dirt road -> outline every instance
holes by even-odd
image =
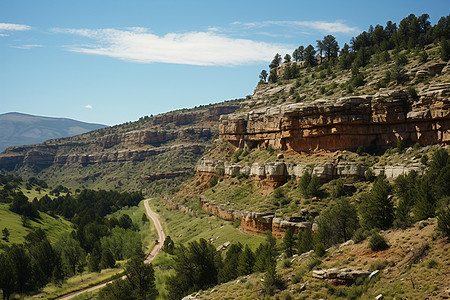
[[[144,202],[144,208],[145,206],[147,216],[150,218],[154,225],[158,235],[158,243],[154,246],[150,253],[146,258],[145,263],[149,263],[153,261],[162,248],[165,237],[166,237],[161,224],[159,220],[158,215],[150,209],[148,201],[152,199],[145,199]],[[93,291],[104,287],[113,281],[107,281],[109,282],[99,284],[91,287],[74,292],[65,295],[57,298],[56,299],[64,300],[73,298],[84,293]],[[121,278],[123,279],[126,277],[124,276]]]

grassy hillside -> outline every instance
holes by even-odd
[[[37,228],[41,228],[47,235],[51,242],[56,242],[60,235],[73,230],[72,224],[68,221],[58,216],[51,216],[45,213],[40,212],[41,219],[29,221],[29,226],[25,227],[22,223],[21,215],[14,213],[9,210],[9,204],[0,203],[0,229],[7,228],[10,234],[8,243],[4,239],[0,239],[0,245],[3,246],[15,243],[19,244],[23,242],[26,235]]]

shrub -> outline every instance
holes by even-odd
[[[437,229],[442,232],[445,236],[450,237],[450,209],[447,205],[447,207],[445,207],[438,212],[438,224]]]
[[[389,248],[389,245],[388,245],[386,240],[385,237],[384,237],[378,233],[374,233],[370,238],[369,243],[369,248],[374,251],[380,251]]]
[[[411,97],[409,98],[416,99],[417,97],[418,96],[416,91],[414,87],[413,86],[409,86],[407,89],[406,93],[407,91],[407,94]]]
[[[208,182],[209,187],[211,188],[215,186],[215,184],[216,186],[218,182],[216,177],[212,177]]]
[[[370,266],[369,271],[382,270],[390,263],[386,260],[381,260],[376,262]]]
[[[359,243],[363,241],[367,238],[368,234],[368,232],[362,228],[358,228],[355,232],[352,239],[354,242],[355,243]]]
[[[432,259],[429,259],[426,264],[428,266],[426,267],[430,269],[432,268],[436,268],[439,264],[436,260]]]

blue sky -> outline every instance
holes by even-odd
[[[67,1],[55,0],[0,0],[0,114],[13,111],[55,117],[66,117],[88,122],[112,125],[135,120],[142,116],[252,95],[261,69],[266,69],[275,53],[291,53],[298,46],[311,44],[329,34],[334,35],[341,46],[370,25],[383,24],[390,20],[397,23],[411,13],[419,15],[427,12],[433,25],[442,16],[450,14],[450,4],[447,0],[409,1],[234,1],[208,1],[188,0],[184,1],[88,0]]]

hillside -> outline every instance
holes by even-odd
[[[372,27],[351,40],[352,48],[346,45],[333,51],[320,48],[324,53],[317,56],[313,46],[302,47],[303,57],[297,61],[282,61],[278,53],[270,65],[269,77],[263,72],[252,96],[196,108],[143,117],[137,121],[97,130],[70,138],[52,139],[38,145],[11,147],[0,154],[0,169],[27,178],[35,176],[54,185],[62,185],[73,191],[84,188],[138,191],[140,196],[154,196],[152,205],[165,221],[172,239],[164,241],[166,254],[156,262],[157,288],[162,299],[179,299],[191,293],[191,298],[210,299],[240,298],[249,299],[306,299],[313,298],[350,299],[397,298],[416,299],[449,297],[450,167],[450,15],[434,26],[425,22],[428,17],[410,15],[397,24]],[[72,219],[82,222],[75,213],[81,207],[73,205]],[[64,211],[64,202],[60,197],[57,212]],[[121,284],[117,283],[110,286],[112,292]],[[42,207],[55,203],[42,201]],[[103,210],[111,209],[106,201]]]
[[[0,152],[4,151],[7,147],[14,146],[30,145],[40,143],[50,139],[69,137],[97,129],[106,127],[105,125],[88,123],[65,118],[56,118],[37,116],[13,112],[0,115]]]
[[[214,105],[176,111],[154,116],[145,116],[136,121],[97,130],[68,138],[52,139],[38,145],[9,147],[0,156],[0,168],[6,170],[16,169],[18,174],[25,177],[38,176],[54,185],[61,184],[73,189],[89,187],[97,187],[111,189],[142,190],[149,193],[158,193],[165,190],[169,192],[186,176],[192,175],[195,164],[205,149],[218,134],[218,127],[217,122],[220,115],[234,112],[238,107],[239,99]],[[154,181],[160,182],[157,186]]]

